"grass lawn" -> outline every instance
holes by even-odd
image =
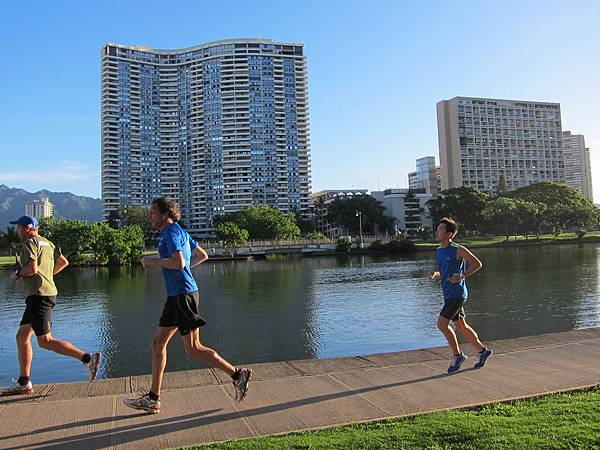
[[[280,436],[232,441],[225,443],[192,448],[231,449],[409,449],[419,448],[440,449],[538,449],[579,448],[583,449],[600,448],[600,386],[590,390],[560,394],[506,404],[494,404],[471,410],[433,413],[366,424],[360,424],[318,431],[294,433]]]
[[[11,268],[15,266],[15,257],[13,256],[0,256],[0,269],[3,268]]]

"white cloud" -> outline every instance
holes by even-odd
[[[13,182],[29,182],[27,183],[36,182],[52,183],[68,181],[88,182],[94,178],[96,174],[90,171],[90,165],[81,162],[69,160],[62,160],[56,166],[30,170],[19,170],[8,172],[0,172],[0,183]]]

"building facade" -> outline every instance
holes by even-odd
[[[325,190],[316,192],[310,195],[312,204],[311,202],[312,215],[318,231],[322,232],[326,236],[330,238],[337,238],[344,232],[340,228],[333,224],[330,224],[328,218],[328,207],[335,199],[340,198],[344,199],[359,195],[368,195],[368,191],[365,189],[350,189],[348,190]]]
[[[409,189],[413,190],[417,189],[419,185],[418,174],[415,170],[414,172],[410,172],[408,175],[408,181]]]
[[[432,237],[433,225],[427,205],[428,201],[434,198],[432,194],[428,193],[423,189],[387,189],[383,191],[371,192],[373,197],[383,203],[385,210],[385,214],[395,218],[398,230],[405,230],[409,237],[418,237],[420,228],[426,228]]]
[[[565,164],[562,145],[562,130],[560,104],[555,103],[464,97],[457,97],[437,103],[437,115],[442,189],[469,186],[486,191],[513,190],[539,181],[566,181]]]
[[[37,219],[45,218],[53,216],[53,205],[48,198],[41,198],[41,199],[28,202],[25,205],[25,215],[33,216]]]
[[[590,149],[585,147],[585,140],[583,135],[579,135],[573,134],[569,131],[563,131],[563,147],[565,158],[566,181],[570,186],[574,187],[580,191],[584,197],[593,202],[593,195],[591,171]]]
[[[420,189],[424,189],[426,193],[430,194],[436,197],[441,189],[441,180],[440,176],[441,170],[440,166],[436,165],[435,157],[431,156],[423,157],[416,160],[416,171],[408,174],[409,189],[413,190]]]
[[[212,233],[212,217],[255,204],[265,204],[287,211],[309,211],[310,165],[306,58],[302,44],[283,43],[262,39],[238,39],[219,41],[180,50],[162,50],[106,43],[101,52],[102,82],[102,198],[105,217],[112,211],[127,205],[148,206],[154,197],[169,196],[180,204],[185,225],[196,235],[203,236]]]

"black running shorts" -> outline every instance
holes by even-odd
[[[163,312],[159,322],[159,327],[177,327],[182,336],[186,335],[198,328],[206,324],[206,322],[199,314],[199,293],[197,291],[190,293],[186,293],[175,296],[169,296],[164,306]]]
[[[56,303],[56,296],[49,296],[31,295],[26,298],[26,307],[20,325],[31,325],[32,328],[36,336],[42,336],[47,334],[51,331],[52,317],[52,310]]]
[[[451,299],[445,300],[444,305],[439,315],[449,320],[456,321],[465,318],[465,313],[463,307],[466,299],[460,298]]]

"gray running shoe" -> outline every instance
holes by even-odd
[[[138,398],[132,399],[124,399],[123,401],[125,405],[133,409],[142,410],[154,414],[158,414],[160,411],[161,404],[160,400],[153,400],[148,394],[144,394]]]
[[[233,384],[235,389],[235,401],[240,402],[244,399],[247,393],[248,389],[249,382],[251,378],[252,374],[252,369],[243,368],[238,370],[238,378],[234,380]]]
[[[88,371],[89,379],[90,382],[94,380],[97,374],[100,360],[101,356],[101,352],[96,352],[94,353],[90,353],[91,358],[89,362],[84,364]]]

